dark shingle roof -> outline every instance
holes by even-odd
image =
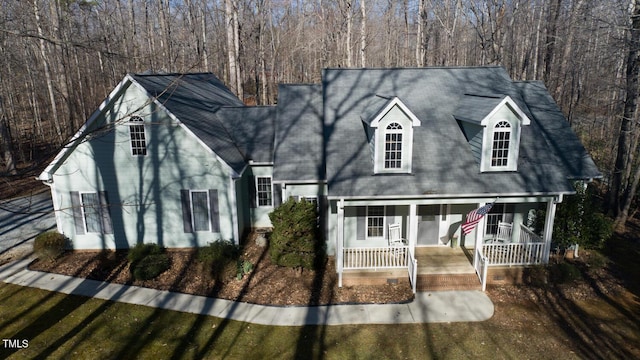
[[[488,96],[484,96],[465,94],[460,100],[458,105],[453,114],[454,117],[459,120],[475,123],[479,125],[482,120],[506,97],[506,95]]]
[[[254,106],[252,107],[225,107],[218,110],[217,114],[226,129],[243,156],[247,160],[252,160],[256,162],[269,163],[273,161],[274,134],[274,130],[276,110],[275,106]]]
[[[566,169],[564,157],[571,161],[571,154],[559,154],[560,146],[550,147],[544,134],[551,131],[555,122],[567,123],[557,108],[551,109],[547,98],[543,98],[538,91],[546,91],[514,84],[502,67],[468,67],[464,68],[378,69],[328,69],[323,72],[326,157],[329,192],[332,196],[417,196],[430,194],[439,195],[522,194],[544,194],[573,192],[567,179],[573,172]],[[518,172],[482,172],[454,116],[461,103],[470,99],[466,94],[500,94],[510,96],[532,121],[530,125],[522,127]],[[414,128],[413,145],[412,174],[374,174],[371,153],[360,115],[367,112],[372,97],[379,94],[398,97],[421,120],[422,125]],[[569,148],[574,149],[577,139],[568,126],[557,125],[572,144]],[[580,170],[595,169],[587,155]],[[573,175],[585,176],[586,172],[574,171]],[[552,141],[560,137],[546,136]],[[548,115],[552,112],[552,117],[540,119]]]
[[[246,164],[246,160],[239,145],[234,140],[216,113],[224,106],[243,106],[242,102],[216,77],[210,73],[192,74],[131,75],[132,78],[161,103],[233,169],[239,173]]]
[[[326,178],[325,174],[323,140],[322,95],[322,87],[318,85],[280,85],[278,95],[277,117],[275,137],[274,172],[274,180],[305,181],[322,180]]]
[[[526,82],[514,82],[515,86],[521,91],[523,98],[527,103],[530,111],[537,121],[539,128],[538,132],[544,139],[549,151],[557,155],[558,159],[569,179],[588,179],[601,178],[602,175],[586,150],[572,129],[557,105],[541,81],[528,81]]]

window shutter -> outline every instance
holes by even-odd
[[[81,235],[85,234],[84,221],[83,222],[82,210],[81,208],[82,206],[79,192],[75,191],[70,193],[73,215],[75,226],[76,235]]]
[[[366,207],[362,206],[356,208],[357,223],[356,230],[356,240],[365,240],[366,238]]]
[[[183,190],[180,190],[181,196],[182,211],[183,227],[185,233],[191,233],[193,232],[191,216],[190,195],[189,190]]]
[[[256,200],[257,195],[256,186],[256,180],[254,176],[249,176],[249,199],[250,207],[252,208],[256,208],[257,206],[257,198]]]
[[[218,190],[214,189],[209,189],[209,207],[211,223],[211,231],[215,233],[220,233],[220,218],[219,209],[218,194]]]
[[[282,201],[282,184],[278,183],[277,184],[273,184],[274,202],[274,207],[277,207],[281,205]]]
[[[386,229],[383,231],[388,234],[388,228],[390,224],[394,224],[395,222],[395,206],[385,206],[386,219]],[[387,238],[389,238],[388,235]]]
[[[102,229],[104,234],[113,234],[113,229],[111,217],[110,212],[110,208],[108,200],[108,195],[106,191],[100,191],[99,194],[100,209],[100,213],[102,224]]]

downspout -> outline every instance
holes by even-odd
[[[338,201],[337,208],[337,233],[336,256],[336,268],[338,273],[339,283],[339,287],[342,287],[344,252],[343,253],[344,241],[344,199],[342,198]]]
[[[231,190],[229,193],[231,206],[232,218],[233,236],[235,245],[239,245],[240,241],[239,234],[240,234],[239,227],[237,205],[237,201],[236,190],[237,186],[236,182],[241,178],[235,178],[231,174],[229,178],[230,180]]]
[[[56,191],[54,182],[52,177],[48,174],[49,175],[47,179],[42,179],[39,177],[36,178],[36,180],[40,180],[46,186],[50,187],[52,201],[56,223],[56,228],[57,232],[64,235],[59,217],[60,209],[60,204],[56,201],[56,197],[57,191]]]

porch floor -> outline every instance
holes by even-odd
[[[481,287],[472,264],[473,249],[442,247],[417,247],[415,255],[418,262],[417,291],[452,290],[479,290]],[[343,286],[360,285],[381,285],[391,283],[409,283],[407,269],[397,269],[359,270],[345,270],[343,274]]]
[[[472,264],[473,261],[472,254],[473,249],[466,249],[462,247],[453,248],[449,247],[437,247],[416,247],[415,255],[418,263],[418,275],[445,274],[476,274]],[[345,270],[344,273],[356,274],[354,273],[368,274],[373,277],[377,274],[378,276],[383,274],[391,277],[397,274],[406,274],[406,269],[377,270]]]
[[[472,251],[461,247],[454,248],[448,247],[417,247],[415,253],[416,259],[418,263],[418,275],[447,274],[476,274],[472,264]]]

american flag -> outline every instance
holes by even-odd
[[[461,227],[464,234],[466,235],[470,233],[476,226],[483,216],[487,214],[491,209],[494,203],[489,203],[481,207],[472,211],[467,215],[465,223],[463,223]]]

